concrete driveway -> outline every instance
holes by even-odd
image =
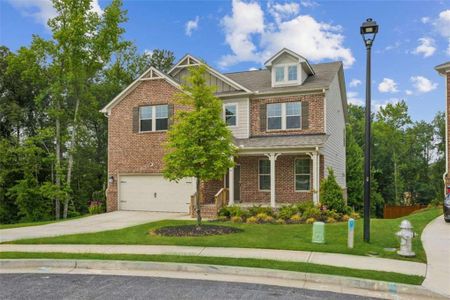
[[[450,223],[445,223],[443,216],[441,215],[425,227],[421,238],[427,257],[427,270],[426,277],[423,283],[423,286],[433,291],[444,295],[450,298]]]
[[[4,242],[22,239],[58,236],[62,235],[97,232],[124,228],[145,223],[168,219],[181,219],[186,218],[187,214],[182,213],[149,212],[139,211],[118,211],[107,213],[71,220],[58,222],[45,225],[6,229],[0,230],[0,242]]]

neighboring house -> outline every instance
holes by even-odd
[[[445,190],[445,194],[449,193],[450,187],[450,179],[448,175],[448,172],[450,168],[450,163],[448,158],[448,154],[450,139],[450,137],[448,129],[450,125],[448,116],[450,112],[450,61],[439,65],[435,67],[436,71],[445,78],[445,89],[446,109],[445,113],[446,121],[446,149],[445,153],[446,157],[446,168],[445,172],[443,176],[444,183],[446,187]]]
[[[346,193],[346,165],[345,126],[347,115],[347,102],[343,66],[341,62],[310,64],[304,57],[284,48],[265,63],[265,69],[230,73],[221,73],[207,65],[207,82],[217,87],[217,95],[223,102],[223,116],[233,134],[238,151],[235,168],[229,170],[222,180],[201,183],[201,196],[205,208],[214,201],[214,195],[226,187],[229,191],[228,204],[258,204],[276,206],[280,204],[307,201],[319,202],[319,186],[321,178],[327,175],[327,168],[332,168],[342,189]],[[195,184],[194,179],[188,178],[177,183],[168,181],[162,177],[164,149],[168,129],[174,112],[187,108],[174,102],[174,95],[180,92],[180,85],[190,66],[200,65],[201,60],[186,54],[166,75],[152,67],[101,110],[108,116],[108,166],[109,186],[107,192],[107,210],[137,210],[185,212],[189,211],[190,197],[194,192]]]

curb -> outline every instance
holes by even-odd
[[[258,283],[276,285],[281,281],[281,285],[311,289],[332,290],[344,293],[375,296],[391,299],[446,299],[442,296],[430,291],[422,286],[418,286],[348,277],[268,269],[227,266],[180,263],[142,262],[130,261],[64,259],[59,260],[51,259],[0,259],[0,270],[4,273],[13,273],[26,271],[31,273],[42,272],[44,267],[46,272],[52,273],[53,268],[55,272],[59,269],[65,269],[71,273],[81,272],[89,270],[106,271],[135,271],[141,276],[150,276],[150,272],[177,272],[190,274],[230,276],[224,280],[240,282],[242,278],[251,279]],[[215,279],[205,278],[209,280]]]

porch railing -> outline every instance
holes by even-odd
[[[229,192],[228,188],[222,188],[214,195],[215,204],[217,211],[228,204],[229,196]]]

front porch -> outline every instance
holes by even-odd
[[[246,207],[256,205],[269,206],[275,208],[285,204],[296,203],[303,201],[312,201],[317,205],[320,195],[320,181],[324,175],[324,158],[317,146],[316,148],[299,150],[295,149],[289,149],[274,151],[239,151],[238,156],[234,158],[236,167],[230,169],[222,180],[209,181],[201,184],[201,193],[202,213],[208,217],[213,217],[220,207],[228,205],[240,205]],[[196,213],[191,208],[192,215]]]

